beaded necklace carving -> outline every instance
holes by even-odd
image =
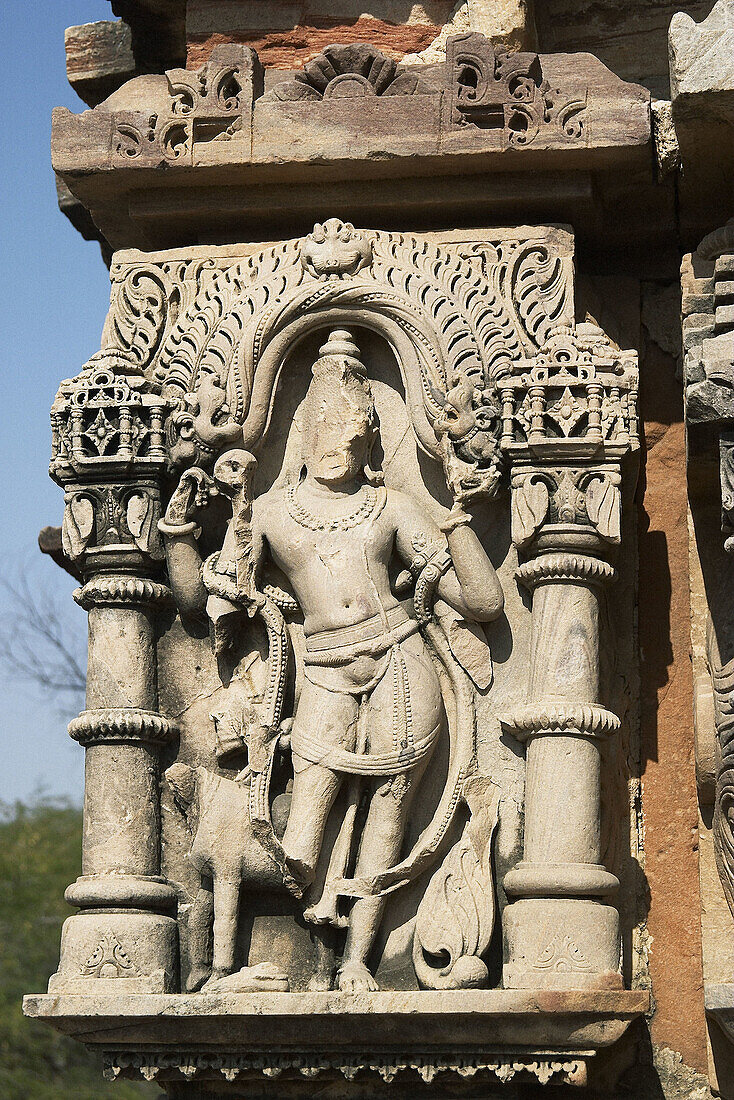
[[[375,488],[367,485],[365,498],[361,505],[351,514],[330,520],[317,516],[301,505],[295,498],[295,486],[289,486],[287,493],[287,505],[290,516],[301,526],[313,530],[348,530],[362,523],[374,510],[377,500],[377,492]]]

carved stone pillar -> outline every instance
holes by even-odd
[[[734,305],[734,219],[705,236],[694,253],[684,256],[682,264],[682,333],[684,354],[688,481],[691,516],[692,652],[696,689],[695,710],[696,764],[700,808],[703,971],[706,1013],[734,1044],[734,985],[732,981],[734,901],[734,596],[732,561],[734,550]],[[731,1046],[725,1047],[718,1029],[710,1028],[711,1076],[721,1083],[731,1079],[734,1062]]]
[[[503,447],[512,465],[513,540],[523,560],[516,578],[532,595],[532,644],[527,703],[505,717],[503,727],[526,745],[525,833],[522,861],[504,877],[504,888],[510,901],[503,917],[507,955],[503,983],[510,988],[613,988],[621,986],[618,912],[612,903],[619,881],[601,865],[600,740],[618,730],[620,720],[599,702],[599,606],[603,587],[615,577],[609,560],[620,540],[621,459],[636,446],[636,367],[633,353],[620,353],[596,327],[587,324],[554,332],[526,374],[503,381],[504,410]]]
[[[159,480],[166,462],[162,429],[165,404],[144,394],[143,380],[129,364],[108,363],[109,356],[95,356],[77,378],[63,384],[53,409],[54,445],[51,473],[66,489],[63,541],[65,555],[81,567],[86,583],[74,596],[89,613],[89,650],[86,709],[69,726],[70,735],[86,748],[84,829],[82,875],[66,891],[66,899],[81,910],[64,923],[59,971],[50,979],[49,991],[88,992],[111,987],[121,992],[165,992],[171,990],[176,966],[176,924],[169,912],[176,893],[160,875],[160,844],[158,750],[173,734],[170,723],[157,712],[155,609],[169,598],[169,589],[154,578],[162,557],[157,526],[160,510]]]

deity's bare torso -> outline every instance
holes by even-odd
[[[446,545],[438,526],[407,495],[395,490],[363,484],[352,494],[339,494],[303,482],[296,487],[274,489],[256,500],[253,510],[253,530],[259,557],[269,554],[288,579],[304,615],[305,635],[359,624],[398,605],[398,600],[390,587],[389,564],[395,552],[407,566],[425,549],[430,553]],[[443,596],[461,601],[457,584],[456,593],[446,592]]]

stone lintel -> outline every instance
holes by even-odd
[[[200,1043],[229,1044],[238,1049],[336,1049],[416,1048],[476,1046],[480,1035],[488,1047],[537,1048],[541,1046],[572,1052],[607,1047],[622,1036],[633,1019],[647,1012],[650,997],[646,991],[466,990],[383,992],[365,994],[321,993],[255,993],[220,995],[147,994],[31,995],[24,997],[24,1013],[86,1043],[108,1048],[141,1042],[148,1047]]]
[[[473,201],[501,211],[503,218],[517,216],[541,177],[546,211],[595,206],[591,173],[630,188],[632,181],[653,183],[649,92],[637,85],[624,83],[592,55],[523,55],[535,95],[525,114],[495,77],[479,111],[463,95],[460,84],[464,52],[440,65],[400,67],[390,86],[357,94],[310,88],[305,79],[263,84],[261,66],[255,51],[233,45],[219,47],[198,73],[181,70],[134,79],[93,110],[76,115],[62,107],[54,110],[52,162],[73,195],[90,211],[96,225],[114,247],[160,247],[209,236],[216,240],[222,196],[235,190],[255,219],[264,196],[275,223],[290,209],[308,219],[315,203],[339,201],[338,195],[325,194],[338,178],[353,218],[360,198],[351,191],[357,181],[389,180],[387,191],[374,187],[364,210],[415,213],[423,204],[428,215],[440,204],[445,213]],[[494,73],[494,46],[479,34],[455,37],[478,72]],[[421,181],[430,180],[438,199],[421,194]],[[417,196],[405,181],[418,181]],[[228,73],[234,73],[236,83],[227,85]],[[172,211],[168,219],[156,206]]]

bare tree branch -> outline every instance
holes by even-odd
[[[45,694],[53,697],[63,711],[77,709],[85,690],[86,676],[86,656],[84,632],[76,628],[59,592],[47,585],[40,584],[26,568],[15,581],[0,577],[0,589],[5,593],[7,609],[0,623],[0,668],[8,678],[32,684]]]

